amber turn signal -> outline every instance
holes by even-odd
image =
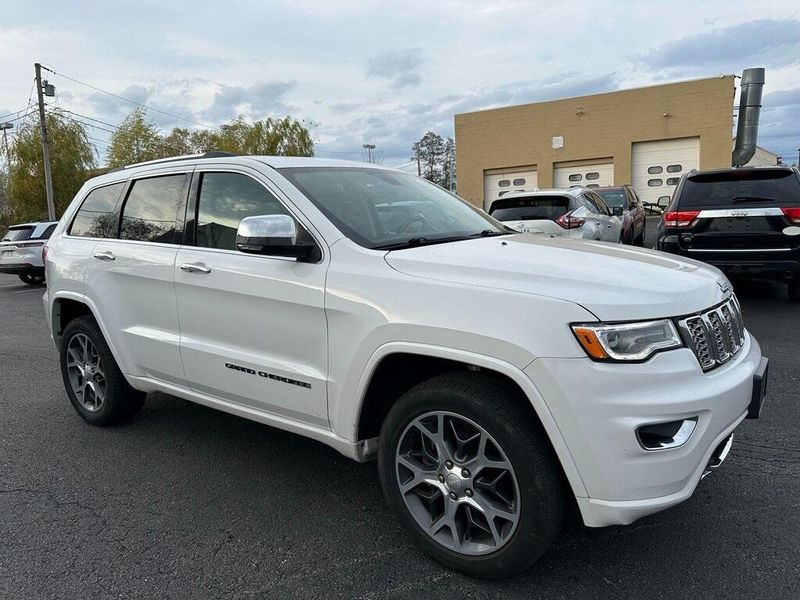
[[[574,327],[573,330],[579,342],[589,356],[595,359],[606,359],[608,356],[596,334],[592,329],[579,327]]]

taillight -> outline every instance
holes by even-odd
[[[783,213],[789,221],[796,225],[800,225],[800,207],[785,207],[781,209]]]
[[[563,228],[567,229],[571,229],[578,228],[583,226],[585,222],[585,218],[577,217],[572,216],[573,210],[562,215],[554,221]]]
[[[664,214],[664,219],[667,226],[670,227],[686,228],[691,226],[700,213],[700,211],[669,211]]]
[[[47,261],[46,260],[48,252],[48,246],[46,245],[42,248],[42,252],[41,254],[43,263]]]

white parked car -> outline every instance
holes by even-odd
[[[497,220],[518,231],[549,236],[612,242],[619,242],[622,229],[621,209],[617,211],[610,209],[600,195],[590,189],[577,187],[563,190],[554,189],[525,192],[511,192],[491,202],[488,212]]]
[[[142,407],[145,392],[164,392],[317,440],[360,462],[376,457],[385,498],[418,545],[445,564],[479,577],[509,576],[531,565],[555,540],[569,505],[574,501],[586,526],[622,525],[688,499],[703,476],[725,459],[735,430],[745,418],[759,416],[768,366],[755,339],[744,328],[738,303],[722,273],[698,262],[631,247],[511,233],[496,220],[440,188],[414,176],[372,165],[307,158],[214,156],[177,159],[130,167],[87,181],[69,207],[47,246],[45,312],[58,350],[66,393],[79,415],[90,424],[107,425],[129,419]]]
[[[31,285],[38,285],[44,283],[45,276],[42,252],[47,240],[54,230],[57,222],[36,222],[11,225],[0,241],[0,273],[16,274],[25,283]]]

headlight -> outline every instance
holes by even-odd
[[[572,329],[578,341],[591,359],[602,361],[644,361],[657,351],[681,347],[683,343],[671,319],[633,323],[613,324],[573,324]]]

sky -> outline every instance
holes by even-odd
[[[38,61],[57,72],[45,74],[58,92],[49,102],[94,126],[87,128],[102,165],[110,135],[135,105],[72,80],[82,82],[153,108],[147,115],[160,127],[215,127],[239,114],[251,119],[289,115],[302,120],[311,129],[318,156],[362,160],[364,143],[374,144],[384,164],[412,170],[411,145],[428,130],[452,137],[454,114],[493,107],[539,101],[742,71],[746,67],[767,67],[759,144],[795,164],[800,146],[800,14],[795,1],[595,1],[529,2],[513,0],[399,2],[340,0],[247,1],[172,3],[167,0],[83,2],[3,0],[0,37],[0,120],[20,117],[33,99],[33,63]]]

